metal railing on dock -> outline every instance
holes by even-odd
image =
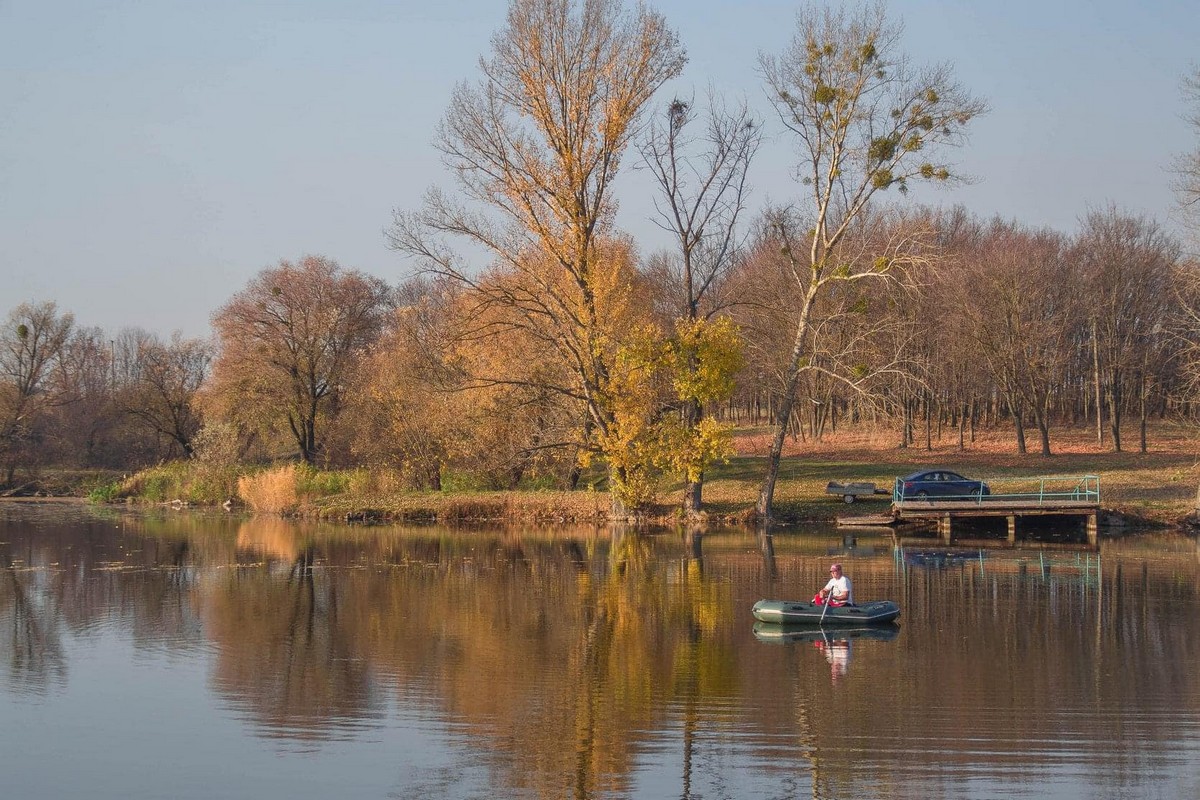
[[[1096,475],[1076,476],[1043,476],[1031,478],[996,478],[982,479],[981,484],[989,487],[990,493],[985,494],[982,490],[968,494],[937,494],[928,491],[920,497],[905,493],[903,479],[896,477],[893,489],[893,503],[951,501],[981,504],[989,503],[1018,502],[1025,504],[1045,505],[1067,502],[1098,506],[1100,502],[1100,478]]]

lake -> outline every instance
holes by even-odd
[[[743,529],[645,534],[613,529],[378,527],[318,525],[216,513],[98,508],[75,503],[0,502],[0,796],[12,798],[643,798],[1200,798],[1200,548],[1195,537],[1165,532],[1102,540],[1099,552],[898,548],[887,533],[846,535],[829,525],[776,531],[770,537]],[[749,609],[759,598],[806,599],[824,583],[832,560],[843,562],[859,602],[893,598],[903,609],[898,625],[876,630],[804,632],[755,625]]]

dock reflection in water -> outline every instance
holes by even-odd
[[[1021,552],[914,562],[881,538],[847,539],[823,528],[764,536],[744,529],[651,534],[603,530],[353,529],[214,515],[142,514],[0,502],[0,743],[8,796],[173,797],[481,796],[527,798],[780,797],[1186,797],[1200,785],[1200,576],[1195,540],[1169,535],[1107,542],[1082,568]],[[748,609],[759,597],[806,596],[825,581],[831,553],[845,564],[859,598],[896,597],[903,610],[901,625],[865,630],[788,630],[754,623]]]

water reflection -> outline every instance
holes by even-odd
[[[876,642],[893,642],[900,634],[900,627],[896,624],[856,627],[791,626],[760,622],[754,622],[753,629],[754,637],[764,643],[811,647],[823,656],[829,667],[831,681],[835,683],[848,674],[856,639]],[[805,665],[811,668],[811,663]]]
[[[857,796],[1112,796],[1131,787],[1170,796],[1200,781],[1200,680],[1192,666],[1200,653],[1196,543],[1179,536],[1111,542],[1081,563],[1064,554],[904,552],[883,538],[850,540],[822,529],[773,535],[755,531],[690,529],[650,536],[623,529],[451,531],[437,528],[356,529],[214,515],[68,513],[0,505],[0,620],[9,634],[1,701],[67,692],[75,662],[98,637],[128,638],[137,651],[167,653],[175,663],[201,669],[213,718],[189,720],[180,740],[219,736],[230,718],[275,752],[325,754],[418,736],[421,755],[405,759],[406,745],[371,767],[386,792],[404,796],[421,787],[445,796],[470,796],[484,786],[496,796],[539,798]],[[895,597],[903,608],[900,626],[816,631],[754,624],[748,607],[762,597],[806,596],[825,581],[830,554],[847,563],[859,602]],[[438,771],[436,749],[451,765],[467,758],[479,772]]]
[[[4,574],[0,579],[5,587],[0,592],[0,626],[9,631],[10,657],[7,662],[6,682],[16,690],[42,692],[54,686],[65,683],[67,670],[60,634],[60,597],[51,575],[13,563],[10,553],[3,556]]]

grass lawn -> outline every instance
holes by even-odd
[[[994,492],[1015,491],[1023,479],[1047,476],[1099,475],[1102,507],[1127,515],[1155,522],[1177,522],[1195,510],[1200,479],[1200,429],[1183,424],[1158,423],[1149,431],[1147,453],[1139,453],[1136,427],[1123,434],[1123,452],[1113,452],[1107,430],[1103,445],[1097,443],[1094,428],[1053,431],[1050,457],[1034,452],[1018,455],[1012,429],[981,432],[960,451],[956,431],[948,431],[927,450],[923,444],[903,449],[896,446],[897,436],[893,431],[841,433],[824,437],[821,441],[787,441],[775,495],[775,510],[783,519],[827,519],[847,511],[841,497],[824,494],[828,481],[867,481],[890,491],[894,478],[924,467],[942,466],[991,483]],[[727,464],[716,466],[707,473],[704,491],[705,508],[713,515],[736,517],[754,504],[762,477],[768,443],[766,431],[741,431],[737,438],[738,455]],[[886,507],[889,497],[854,505],[856,512]],[[1038,449],[1038,441],[1031,436],[1026,445]]]

